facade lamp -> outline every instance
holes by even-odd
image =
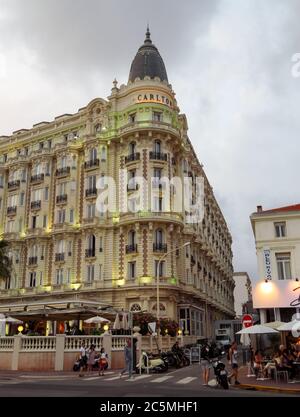
[[[178,335],[181,336],[182,334],[182,330],[180,329],[178,329]]]
[[[19,332],[19,334],[22,334],[22,332],[24,329],[25,328],[21,325],[19,325],[17,329]]]
[[[106,333],[109,329],[108,323],[107,325],[106,323],[103,327],[103,328]]]

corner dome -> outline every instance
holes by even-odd
[[[131,65],[129,76],[129,81],[134,82],[136,78],[140,78],[142,80],[147,76],[154,80],[155,77],[159,77],[161,81],[168,81],[166,69],[162,58],[158,50],[151,40],[150,35],[149,27],[147,27],[146,38],[143,45],[139,48],[137,53]]]

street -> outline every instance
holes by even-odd
[[[293,395],[244,390],[232,386],[228,391],[218,388],[213,388],[202,386],[202,380],[200,376],[200,366],[195,364],[178,370],[171,370],[167,373],[161,374],[149,374],[135,375],[133,380],[129,380],[127,375],[120,378],[118,371],[107,371],[105,375],[100,378],[97,373],[86,375],[80,378],[78,373],[59,374],[51,373],[29,374],[24,372],[12,373],[6,373],[3,370],[0,374],[0,397],[96,397],[100,398],[115,397],[213,397],[261,397],[296,396]]]

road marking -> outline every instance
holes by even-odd
[[[198,378],[196,377],[188,377],[184,378],[176,382],[178,384],[187,384],[196,379]]]
[[[137,377],[133,377],[131,380],[130,378],[125,381],[131,381],[129,382],[134,381],[136,381],[147,378],[153,376],[148,374],[146,375],[141,375]]]
[[[87,381],[91,380],[100,379],[104,379],[100,377],[102,376],[101,375],[97,375],[99,376],[84,378],[83,380]],[[103,376],[110,375],[114,374],[114,372],[113,372],[105,372],[107,373]]]
[[[160,383],[165,381],[171,378],[173,378],[173,376],[162,376],[164,377],[157,378],[149,382],[154,383]]]
[[[111,381],[119,379],[121,379],[120,376],[116,376],[109,378],[105,378],[104,381]]]

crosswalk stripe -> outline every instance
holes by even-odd
[[[198,378],[196,377],[188,377],[184,378],[176,382],[178,384],[187,384],[196,379]]]
[[[128,379],[125,381],[136,381],[147,378],[153,376],[148,374],[147,374],[145,375],[141,375],[137,377],[133,377],[132,379]]]
[[[162,376],[164,377],[157,378],[149,382],[154,383],[160,383],[165,381],[171,378],[173,378],[173,376]]]
[[[93,380],[100,379],[100,376],[98,376],[96,377],[84,378],[83,381],[89,381]]]
[[[115,377],[105,378],[104,381],[111,381],[119,379],[121,379],[120,376],[113,376]]]

